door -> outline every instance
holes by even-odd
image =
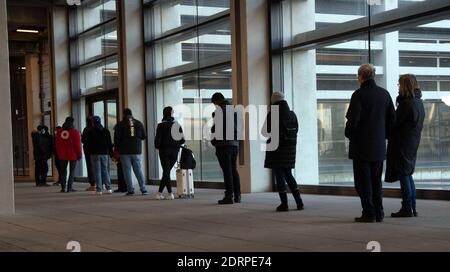
[[[102,125],[110,131],[112,140],[114,135],[114,128],[118,121],[118,109],[117,96],[113,95],[104,95],[100,96],[97,96],[86,99],[86,116],[99,116],[102,121]],[[110,164],[110,174],[112,179],[117,179],[117,166],[111,159]]]

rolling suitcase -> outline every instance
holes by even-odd
[[[177,192],[178,198],[194,198],[194,188],[193,175],[193,171],[190,169],[178,169],[176,170],[176,174]]]

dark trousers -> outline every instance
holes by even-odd
[[[363,210],[362,215],[369,217],[383,218],[384,216],[382,199],[383,195],[382,190],[382,181],[381,181],[383,169],[383,161],[371,162],[353,160],[353,165],[355,185],[356,190],[361,200]]]
[[[62,171],[61,162],[55,155],[55,166],[57,170],[58,174],[58,181],[56,182],[61,183],[62,177]]]
[[[35,160],[35,176],[36,186],[41,185],[46,183],[46,180],[48,172],[48,167],[47,160],[45,159],[37,159],[39,160]]]
[[[416,210],[416,190],[413,178],[412,176],[404,176],[400,178],[401,191],[402,199],[402,209],[406,211]]]
[[[91,156],[86,154],[85,153],[86,168],[87,166],[88,182],[89,182],[91,186],[95,186],[96,184],[93,172],[92,164],[91,160]]]
[[[77,161],[61,161],[61,184],[62,190],[65,190],[67,184],[67,189],[68,191],[72,189],[73,189],[73,185],[76,165],[77,165]],[[67,177],[67,166],[69,166],[69,176],[67,180]]]
[[[298,190],[298,185],[295,179],[292,174],[292,169],[286,168],[275,168],[271,170],[273,170],[273,174],[275,175],[277,188],[279,193],[287,192],[287,188],[286,184],[288,185],[291,191],[292,192]]]
[[[160,151],[159,156],[160,154],[160,160],[163,171],[162,179],[161,180],[159,189],[159,193],[163,192],[165,187],[167,187],[167,189],[168,193],[172,193],[171,179],[170,176],[171,170],[174,166],[177,160],[178,154],[178,149],[175,149],[171,150],[166,150]]]
[[[217,146],[216,149],[216,155],[218,159],[219,164],[223,172],[225,187],[226,191],[225,192],[225,197],[229,198],[234,196],[237,197],[241,195],[240,182],[240,178],[237,169],[237,164],[238,146]]]
[[[118,164],[117,162],[117,166],[118,184],[118,190],[124,192],[128,191],[127,190],[127,187],[123,172],[122,165],[119,160]]]

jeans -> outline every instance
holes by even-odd
[[[407,211],[416,210],[416,190],[413,178],[412,176],[404,176],[400,178],[401,191],[402,197],[402,209]]]
[[[132,169],[139,183],[140,189],[142,193],[146,193],[147,191],[143,174],[141,168],[141,157],[140,153],[135,155],[120,155],[120,159],[122,166],[125,181],[127,185],[127,189],[129,193],[134,193],[134,188],[131,173]]]
[[[47,159],[37,159],[39,160],[35,160],[35,175],[36,185],[46,184],[46,180],[48,172],[48,166]]]
[[[104,183],[107,191],[111,190],[111,183],[109,167],[109,156],[107,155],[90,155],[91,160],[92,172],[94,179],[95,180],[97,185],[96,188],[97,192],[102,192],[103,187],[103,183]]]
[[[216,155],[218,159],[221,168],[223,172],[225,187],[226,191],[225,192],[225,197],[230,198],[234,196],[238,198],[241,194],[240,183],[240,179],[239,174],[237,170],[237,164],[238,146],[217,146],[216,149]]]
[[[65,190],[66,188],[66,182],[67,184],[67,190],[69,191],[73,189],[73,185],[76,165],[77,165],[77,161],[60,161],[61,163],[61,184],[62,190]],[[70,170],[69,174],[69,178],[67,180],[67,166],[69,165]]]
[[[353,165],[355,185],[356,190],[361,200],[363,210],[362,215],[368,217],[384,218],[383,204],[382,201],[383,194],[382,193],[382,181],[381,181],[383,169],[383,161],[371,162],[353,160]]]
[[[178,149],[170,149],[166,150],[163,150],[159,152],[161,164],[163,171],[163,173],[159,189],[159,193],[162,193],[165,187],[167,187],[168,194],[172,193],[172,190],[170,174],[171,170],[174,166],[177,160],[178,156]]]
[[[287,189],[286,182],[289,187],[291,191],[292,192],[298,190],[298,185],[295,179],[292,174],[292,169],[286,168],[274,168],[273,171],[274,176],[275,175],[276,179],[276,183],[278,191],[278,192],[282,193],[287,192]]]

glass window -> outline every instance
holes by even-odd
[[[93,27],[111,19],[116,17],[116,0],[95,0],[91,1],[83,1],[82,6],[76,9],[76,32],[71,34],[77,34],[85,31]]]
[[[387,89],[394,101],[398,93],[398,79],[401,74],[416,74],[422,92],[426,114],[414,177],[420,189],[450,189],[449,148],[448,139],[450,132],[450,106],[441,101],[449,102],[447,94],[450,90],[450,48],[450,17],[439,10],[450,5],[448,1],[413,0],[375,1],[357,0],[317,1],[285,0],[272,2],[272,44],[275,45],[272,54],[272,82],[274,90],[283,89],[289,103],[299,117],[300,127],[299,143],[297,155],[299,161],[308,161],[308,164],[298,163],[294,173],[301,184],[326,185],[340,185],[353,186],[352,162],[348,159],[348,140],[344,137],[345,116],[352,93],[360,86],[355,75],[360,64],[371,62],[375,65],[377,72],[376,80],[379,85]],[[283,48],[275,47],[281,39]],[[428,14],[419,14],[425,10]],[[370,36],[366,29],[370,28]]]
[[[113,56],[104,60],[97,61],[91,64],[80,67],[77,73],[80,89],[79,91],[81,95],[86,95],[98,92],[114,89],[118,87],[118,65],[117,56]]]

